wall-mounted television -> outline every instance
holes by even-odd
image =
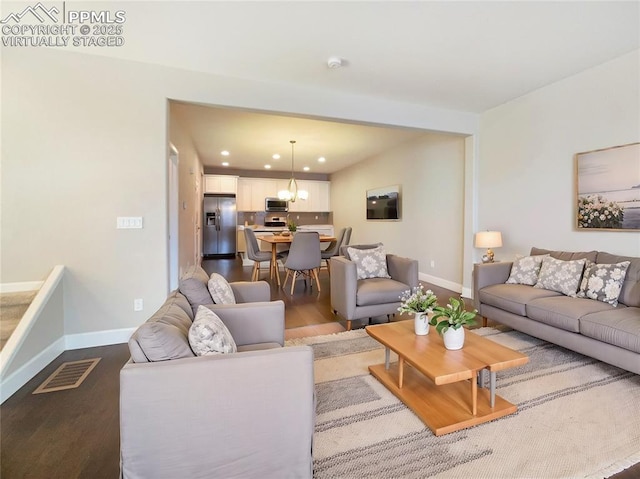
[[[367,220],[400,220],[401,216],[401,206],[400,185],[393,185],[385,187],[367,190],[366,195],[367,206],[366,209]]]

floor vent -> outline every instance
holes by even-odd
[[[76,361],[66,362],[60,365],[57,370],[53,373],[32,393],[35,394],[45,393],[76,388],[84,381],[100,360],[99,358]]]

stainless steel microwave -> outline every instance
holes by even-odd
[[[288,212],[288,201],[280,199],[276,197],[266,197],[265,200],[265,212]]]

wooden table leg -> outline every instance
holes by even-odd
[[[478,371],[476,371],[474,376],[471,380],[471,385],[472,407],[472,412],[473,416],[477,416],[477,390],[478,384],[477,377]]]
[[[398,368],[399,374],[399,388],[403,388],[404,365],[404,358],[401,356],[399,356]]]
[[[272,247],[271,269],[271,274],[270,278],[272,278],[274,274],[275,274],[277,281],[278,286],[281,286],[278,267],[277,260],[277,244],[273,242]]]

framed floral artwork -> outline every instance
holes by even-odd
[[[576,219],[577,230],[636,231],[640,231],[640,142],[576,154],[576,178],[577,182]]]

